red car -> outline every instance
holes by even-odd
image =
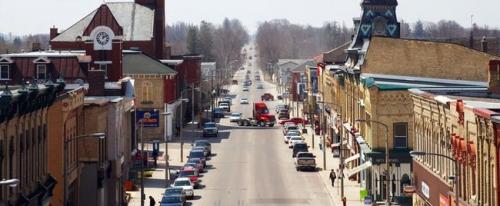
[[[284,120],[280,121],[281,126],[282,125],[286,123],[287,122],[292,122],[296,124],[297,125],[301,125],[299,124],[305,125],[303,124],[308,124],[308,121],[302,118],[290,118],[292,119]]]
[[[196,189],[199,185],[199,180],[198,176],[199,176],[198,172],[195,168],[191,167],[187,166],[189,167],[183,167],[179,174],[179,177],[186,177],[190,179],[190,180],[193,184]]]

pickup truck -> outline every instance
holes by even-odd
[[[294,159],[294,163],[297,171],[300,171],[305,169],[314,170],[312,171],[316,170],[316,164],[315,157],[312,153],[308,152],[298,152],[295,158]]]

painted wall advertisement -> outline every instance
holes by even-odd
[[[159,127],[159,110],[155,110],[154,109],[150,110],[136,111],[136,122],[141,126],[143,122],[144,127]]]

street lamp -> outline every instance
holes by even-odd
[[[457,160],[447,156],[441,154],[424,152],[420,151],[410,151],[409,153],[412,158],[414,158],[418,156],[428,156],[426,155],[432,156],[436,156],[444,158],[449,160],[453,162],[455,167],[454,175],[453,179],[453,184],[454,184],[456,200],[455,205],[459,206],[459,197],[460,185],[458,181],[459,174],[458,174],[460,170],[458,168],[458,164]]]
[[[64,140],[64,151],[63,173],[63,185],[64,195],[63,193],[64,201],[64,205],[66,205],[68,204],[67,193],[67,172],[68,174],[67,167],[67,163],[68,159],[67,156],[68,145],[70,142],[85,138],[95,138],[99,140],[101,140],[105,138],[105,134],[103,133],[92,133],[90,134],[82,135],[67,139]],[[77,154],[78,156],[78,151]]]
[[[168,127],[167,123],[168,119],[168,116],[170,116],[173,114],[170,112],[164,112],[160,114],[165,117],[164,124],[164,132],[165,150],[165,159],[166,163],[165,174],[166,185],[168,185],[168,180],[170,179],[169,174],[169,162],[168,145],[167,128]]]
[[[18,179],[4,179],[0,181],[0,184],[1,186],[6,185],[10,187],[17,187],[18,184],[20,180]]]
[[[381,122],[373,120],[357,119],[356,122],[370,122],[381,125],[385,128],[385,153],[386,173],[386,205],[390,205],[390,199],[389,201],[390,195],[390,171],[389,154],[388,147],[389,149],[388,138],[388,126],[385,124]]]

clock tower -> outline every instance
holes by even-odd
[[[368,38],[371,38],[372,35],[383,36],[398,38],[400,37],[400,25],[397,19],[396,12],[396,8],[398,4],[396,0],[363,0],[361,5],[363,12],[359,24],[357,28],[357,40]]]

